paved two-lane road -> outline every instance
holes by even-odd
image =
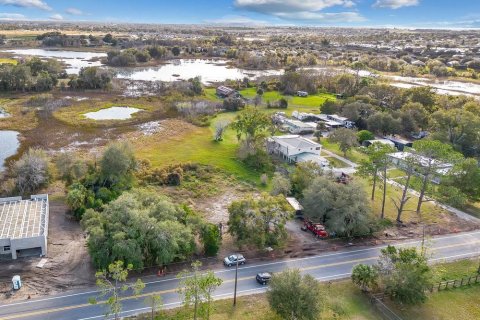
[[[239,267],[238,276],[238,292],[241,295],[262,292],[267,289],[255,282],[255,274],[263,271],[278,272],[287,268],[298,268],[304,273],[310,274],[316,278],[323,281],[349,277],[353,266],[360,263],[374,264],[383,245],[374,247],[353,247],[341,251],[303,258],[293,259],[257,264],[249,264]],[[105,311],[105,305],[101,303],[97,305],[90,305],[88,301],[90,297],[94,297],[98,292],[93,289],[86,291],[74,292],[67,294],[0,305],[0,320],[22,319],[27,320],[38,320],[53,319],[57,320],[92,319],[102,319]],[[480,256],[480,231],[463,233],[433,238],[429,242],[432,256],[431,261],[435,262]],[[155,278],[145,278],[146,288],[138,298],[129,297],[128,295],[123,298],[123,309],[122,316],[132,315],[149,310],[144,301],[147,296],[153,293],[160,294],[166,307],[174,307],[180,305],[180,298],[176,292],[178,281],[174,276],[161,279]],[[235,269],[224,268],[215,271],[216,275],[223,279],[223,284],[215,292],[215,298],[225,298],[232,297],[234,285]],[[419,246],[421,241],[411,241],[395,244],[405,246]]]

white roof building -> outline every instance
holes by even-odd
[[[274,136],[269,138],[267,142],[267,146],[269,153],[279,155],[284,159],[291,163],[311,161],[323,166],[328,165],[328,161],[324,158],[320,156],[322,147],[321,145],[309,139],[296,135],[285,135],[283,136]]]
[[[314,132],[316,128],[316,124],[308,123],[297,120],[289,119],[284,120],[284,124],[288,127],[288,131],[291,133],[296,134],[309,133]]]
[[[48,195],[32,195],[30,199],[24,200],[20,197],[0,198],[0,254],[10,254],[14,260],[17,256],[30,255],[46,255],[47,251],[48,222],[49,210]]]
[[[453,168],[453,164],[440,161],[423,156],[414,154],[409,152],[397,152],[388,155],[392,163],[398,167],[404,169],[406,168],[409,158],[415,161],[420,167],[426,168],[430,166],[434,167],[436,176],[432,177],[431,181],[437,184],[440,183],[441,177],[447,174]],[[422,175],[422,172],[415,171],[417,175]]]

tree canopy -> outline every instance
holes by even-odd
[[[87,210],[82,219],[82,225],[88,234],[88,246],[94,265],[99,268],[104,268],[114,261],[122,260],[136,268],[147,266],[167,264],[177,259],[184,259],[192,254],[195,247],[191,223],[191,213],[173,204],[169,198],[145,189],[135,189],[137,190],[124,193],[116,200],[105,206],[103,212],[98,212],[91,209]]]
[[[283,244],[287,237],[287,233],[285,227],[286,222],[290,215],[289,209],[284,196],[271,196],[267,194],[262,194],[258,199],[250,196],[238,201],[233,202],[228,209],[229,213],[228,225],[230,234],[236,237],[239,245],[248,244],[253,244],[260,248],[267,246],[279,246]]]
[[[324,177],[318,177],[312,183],[304,192],[304,197],[302,204],[304,208],[304,216],[313,221],[324,223],[329,232],[334,232],[341,236],[351,237],[365,235],[372,232],[372,219],[370,215],[371,211],[366,193],[363,191],[363,187],[356,182],[352,182],[346,185],[334,182]]]

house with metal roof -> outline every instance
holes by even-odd
[[[49,216],[49,206],[48,195],[33,195],[28,199],[24,200],[20,197],[0,198],[0,255],[11,255],[12,260],[18,257],[36,255],[41,256],[45,256],[47,252],[48,220]]]

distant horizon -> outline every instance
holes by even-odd
[[[59,21],[45,20],[0,20],[0,24],[14,24],[23,23],[30,24],[41,23],[53,25],[55,24],[59,25],[78,24],[116,25],[120,24],[135,25],[166,26],[194,26],[217,27],[238,28],[240,27],[253,29],[270,28],[312,29],[376,29],[399,30],[420,30],[453,31],[480,30],[480,27],[425,27],[391,26],[357,26],[309,25],[268,24],[260,25],[245,24],[211,23],[204,22],[202,23],[169,23],[145,22],[113,21],[78,20]]]
[[[473,30],[480,29],[480,1],[458,0],[453,4],[448,0],[277,0],[212,0],[208,1],[194,0],[161,1],[149,0],[137,0],[133,11],[131,2],[127,0],[107,0],[99,2],[94,0],[0,0],[0,22],[27,22],[118,23],[173,25],[189,25],[256,26],[315,27],[417,29],[448,30]]]

